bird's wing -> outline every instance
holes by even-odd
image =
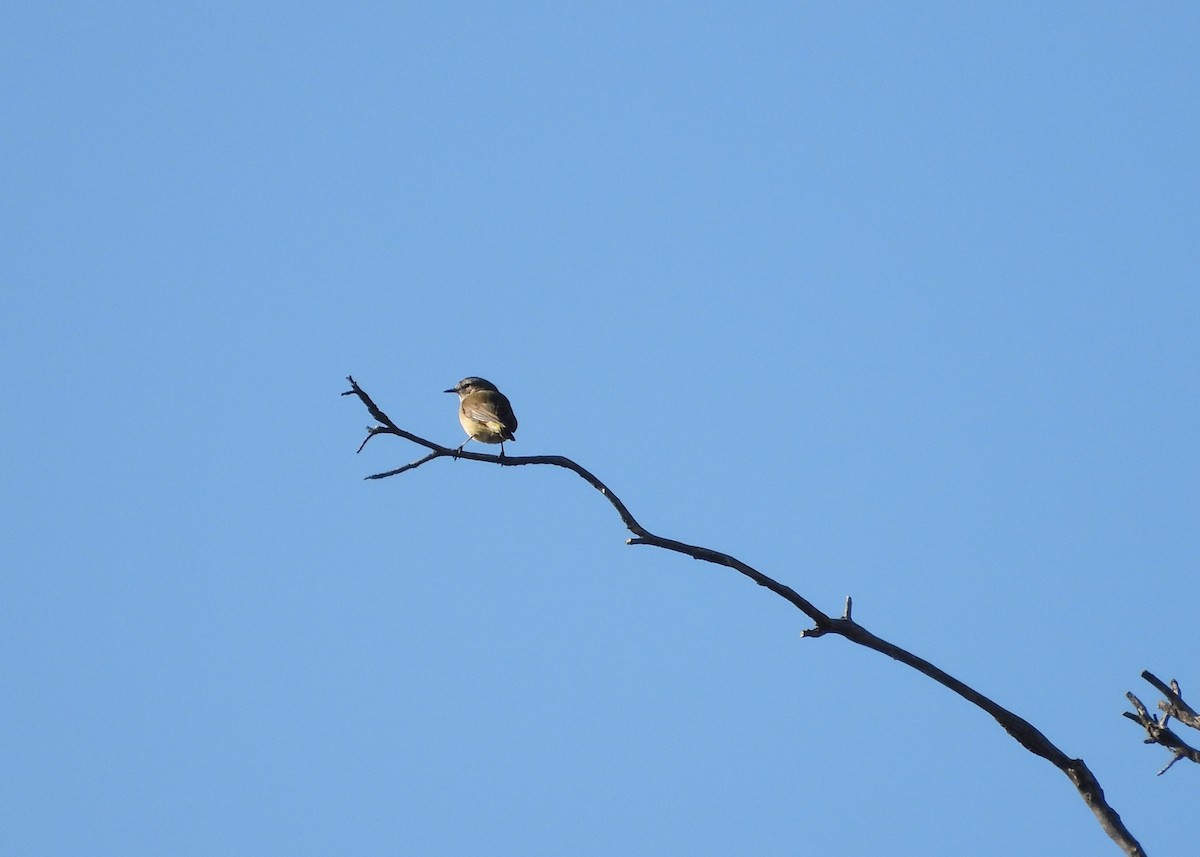
[[[493,403],[485,401],[482,402],[463,403],[463,412],[470,418],[481,423],[503,423],[501,417]]]

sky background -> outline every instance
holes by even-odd
[[[1021,749],[985,714],[909,669],[836,638],[800,639],[804,616],[732,571],[633,546],[605,499],[565,470],[440,460],[391,480],[361,480],[423,454],[408,442],[380,437],[356,456],[369,415],[343,392],[350,373],[402,427],[446,445],[463,439],[448,386],[477,373],[510,395],[521,426],[509,455],[566,454],[604,479],[652,532],[735,554],[836,615],[848,593],[864,626],[934,662],[1033,723],[1070,755],[1084,758],[1150,855],[1195,853],[1200,770],[1186,762],[1155,778],[1170,756],[1120,716],[1128,689],[1157,700],[1138,674],[1148,668],[1200,700],[1200,258],[1200,8],[1194,4],[1058,3],[270,4],[11,3],[0,13],[2,476],[0,546],[0,853],[15,855],[792,855],[1118,854],[1063,774]]]

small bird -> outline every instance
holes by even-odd
[[[457,449],[458,453],[473,439],[485,443],[501,445],[500,457],[504,456],[504,440],[515,441],[515,433],[518,423],[508,399],[490,382],[481,378],[472,376],[463,379],[445,393],[458,393],[460,398],[459,421],[469,438]]]

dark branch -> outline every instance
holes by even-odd
[[[351,389],[342,393],[343,396],[357,396],[379,425],[367,427],[367,434],[357,451],[361,452],[368,442],[378,435],[387,434],[398,436],[431,450],[429,455],[396,469],[363,477],[371,481],[397,475],[416,468],[437,458],[447,457],[507,464],[515,460],[510,458],[462,451],[461,449],[442,446],[398,427],[376,404],[351,376],[347,376],[347,380],[351,385]]]
[[[1138,697],[1131,692],[1125,694],[1136,711],[1121,713],[1127,718],[1143,727],[1147,736],[1143,742],[1147,744],[1159,744],[1172,752],[1172,759],[1157,775],[1161,775],[1182,758],[1200,764],[1200,751],[1190,746],[1167,725],[1173,715],[1186,725],[1194,725],[1188,721],[1195,720],[1196,713],[1181,698],[1177,681],[1172,681],[1170,688],[1146,670],[1141,676],[1166,695],[1168,700],[1159,701],[1158,706],[1165,713],[1160,722],[1157,715],[1151,714]]]
[[[1169,686],[1148,671],[1143,671],[1141,677],[1154,686],[1167,698],[1158,702],[1158,708],[1167,715],[1194,729],[1200,730],[1200,715],[1183,700],[1178,682],[1172,679]]]
[[[509,466],[546,465],[569,469],[602,494],[615,509],[623,524],[633,535],[626,544],[659,547],[734,570],[786,600],[807,616],[814,626],[801,632],[802,637],[813,638],[833,634],[885,655],[914,669],[946,687],[989,714],[1026,750],[1047,760],[1068,777],[1097,818],[1103,830],[1131,857],[1144,857],[1144,851],[1106,800],[1101,786],[1083,761],[1070,758],[1031,724],[927,661],[871,633],[851,618],[852,601],[847,597],[843,617],[837,618],[827,615],[794,590],[728,554],[655,535],[639,523],[619,497],[593,474],[572,460],[562,456],[505,457],[461,452],[439,445],[401,429],[378,407],[350,376],[351,389],[341,395],[356,395],[380,425],[368,428],[368,440],[378,434],[394,434],[433,451],[427,456],[397,469],[371,475],[366,479],[379,479],[400,474],[440,457],[459,457]]]

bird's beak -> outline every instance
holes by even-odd
[[[453,388],[443,391],[446,393],[455,393],[458,391],[457,390]]]

